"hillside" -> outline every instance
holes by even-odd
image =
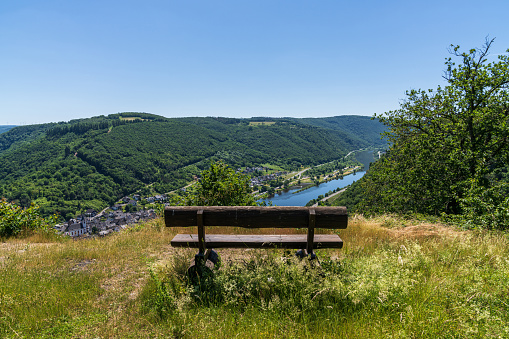
[[[377,120],[367,116],[344,115],[346,116],[338,116],[322,118],[307,118],[299,119],[300,122],[319,127],[332,130],[338,132],[347,132],[357,138],[359,143],[366,143],[370,146],[379,147],[384,147],[387,145],[387,141],[381,139],[380,134],[386,131],[386,127]]]
[[[465,232],[441,225],[385,217],[367,220],[358,217],[350,219],[348,228],[339,232],[345,247],[340,250],[318,250],[321,268],[306,260],[298,261],[293,254],[278,250],[262,250],[225,249],[218,251],[223,261],[221,269],[215,272],[213,283],[208,285],[206,293],[188,283],[185,272],[196,251],[173,248],[168,244],[173,236],[183,230],[164,227],[162,219],[108,237],[77,241],[69,239],[46,239],[35,236],[27,239],[10,239],[0,245],[0,338],[231,338],[304,338],[308,337],[325,338],[504,338],[509,330],[509,294],[507,288],[509,241],[507,237],[493,232]]]
[[[346,127],[357,131],[367,124],[365,117],[349,117],[350,125],[345,125],[345,129],[322,128],[302,122],[298,119],[273,119],[267,124],[260,124],[260,119],[200,118],[180,118],[170,119],[151,114],[123,113],[61,123],[16,127],[0,135],[0,195],[25,206],[33,201],[41,206],[43,214],[58,212],[67,218],[80,209],[93,208],[98,210],[112,204],[122,196],[140,189],[150,184],[158,192],[167,192],[184,186],[213,161],[220,159],[235,167],[250,166],[268,163],[288,169],[295,169],[303,165],[314,165],[340,158],[351,150],[370,146],[371,142],[366,139],[379,137],[366,132],[362,138],[348,131]],[[377,133],[376,129],[370,128],[373,134]],[[356,118],[359,126],[354,125]],[[368,120],[373,125],[378,123]]]

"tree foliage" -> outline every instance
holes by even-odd
[[[5,151],[27,143],[38,139],[44,136],[45,132],[57,124],[53,123],[47,124],[31,125],[23,126],[19,126],[11,128],[3,133],[0,134],[0,154]]]
[[[412,90],[407,92],[407,97],[399,109],[377,117],[390,128],[386,135],[391,144],[390,150],[382,160],[374,164],[364,184],[366,196],[361,206],[365,212],[414,212],[432,214],[448,213],[455,214],[464,214],[476,208],[475,214],[489,213],[486,208],[482,211],[474,206],[486,190],[506,190],[501,176],[494,173],[508,166],[509,136],[508,118],[509,114],[509,55],[499,55],[497,62],[488,62],[489,53],[493,40],[489,40],[480,48],[461,53],[458,45],[449,51],[461,61],[457,66],[450,57],[446,61],[445,79],[448,85],[432,90]],[[492,194],[492,206],[507,205],[500,193]]]

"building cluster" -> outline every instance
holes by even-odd
[[[95,234],[102,236],[106,235],[112,232],[117,232],[139,222],[156,218],[156,214],[153,209],[125,212],[123,207],[128,205],[137,206],[140,201],[144,199],[149,203],[162,203],[167,199],[167,195],[159,195],[143,198],[138,194],[135,194],[131,197],[127,196],[121,199],[121,203],[116,204],[110,208],[100,213],[92,209],[87,210],[84,214],[61,224],[55,226],[55,229],[62,234],[72,237],[77,237]]]
[[[258,186],[262,185],[263,183],[268,181],[277,180],[279,176],[285,175],[288,173],[286,172],[276,172],[274,173],[260,176],[252,178],[251,177],[250,184],[251,187]]]
[[[249,174],[255,172],[260,172],[269,170],[268,168],[264,167],[247,167],[243,170],[240,168],[238,168],[236,172],[239,173],[245,174]]]
[[[155,218],[156,214],[154,210],[150,209],[130,213],[122,212],[122,210],[114,211],[100,215],[93,210],[88,210],[86,214],[77,217],[55,227],[60,233],[72,237],[77,237],[85,235],[97,234],[103,236],[115,231],[117,232],[141,221],[149,220]]]

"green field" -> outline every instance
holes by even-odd
[[[250,123],[249,121],[249,126],[271,126],[275,124],[277,122],[271,121],[267,121],[257,122],[251,121]]]

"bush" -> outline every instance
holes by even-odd
[[[219,161],[211,164],[209,169],[205,170],[201,173],[201,180],[198,185],[197,195],[189,197],[188,205],[205,206],[245,206],[256,205],[254,198],[250,193],[251,191],[249,184],[249,177],[236,172],[223,162]]]
[[[460,200],[464,213],[460,219],[460,223],[469,228],[495,229],[504,230],[509,227],[509,183],[501,182],[494,185],[492,187],[486,188],[481,185],[475,180],[471,180],[471,184],[465,197]]]
[[[297,259],[294,255],[282,258],[274,252],[268,255],[258,255],[248,260],[234,261],[228,261],[222,264],[220,270],[216,269],[197,283],[189,279],[185,272],[187,261],[183,255],[173,258],[172,263],[159,272],[151,271],[152,282],[145,294],[145,305],[147,310],[155,311],[160,318],[170,317],[183,311],[197,307],[224,307],[242,312],[248,309],[256,309],[277,312],[282,308],[299,313],[327,310],[326,306],[331,302],[341,304],[350,300],[344,287],[343,266],[338,260],[324,259],[321,267],[312,262]]]
[[[49,231],[52,225],[54,225],[57,217],[54,215],[48,218],[41,217],[38,206],[32,203],[30,207],[24,209],[16,204],[9,202],[5,199],[0,199],[0,237],[6,237],[15,236],[23,233],[27,234],[32,231],[39,230]]]

